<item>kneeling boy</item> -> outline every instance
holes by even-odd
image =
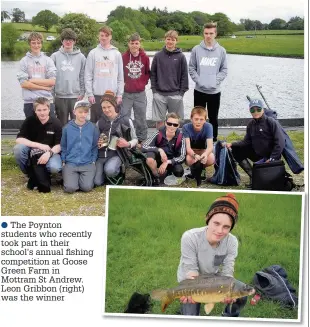
[[[80,189],[82,191],[86,192],[91,190],[94,186],[94,180],[96,168],[95,164],[98,156],[98,149],[97,144],[99,136],[99,132],[96,126],[85,118],[89,115],[90,103],[82,100],[77,102],[74,107],[75,120],[70,121],[63,129],[63,132],[61,142],[61,156],[63,164],[63,181],[64,191],[68,193],[72,193]]]
[[[215,158],[213,152],[213,129],[211,124],[207,122],[207,110],[203,107],[197,106],[192,109],[191,114],[191,123],[185,124],[183,127],[183,135],[185,139],[186,147],[186,163],[191,169],[191,176],[189,177],[195,178],[197,182],[198,187],[201,183],[201,174],[203,169],[214,164]]]

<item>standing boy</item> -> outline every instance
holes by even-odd
[[[55,87],[55,108],[57,117],[64,126],[68,121],[68,117],[70,114],[70,119],[74,119],[75,117],[73,113],[74,106],[77,100],[83,99],[85,93],[84,76],[84,72],[86,60],[85,56],[81,53],[80,49],[75,47],[77,36],[75,32],[69,28],[65,28],[60,35],[62,45],[59,50],[51,55],[51,58],[55,63],[57,70],[57,75]]]
[[[30,52],[27,52],[25,57],[20,60],[20,67],[17,76],[19,82],[22,88],[22,92],[24,103],[24,112],[26,117],[35,116],[33,104],[38,97],[43,97],[49,100],[50,108],[49,108],[51,116],[55,116],[54,109],[53,98],[52,93],[52,89],[55,84],[56,74],[56,68],[52,59],[48,57],[41,52],[43,38],[41,33],[31,32],[28,38],[28,42],[30,46]]]
[[[207,104],[209,120],[213,127],[213,141],[216,142],[218,134],[218,115],[220,104],[220,99],[221,95],[220,88],[222,81],[227,77],[227,69],[226,50],[215,41],[215,38],[217,34],[217,27],[216,23],[208,23],[203,26],[204,39],[201,43],[193,48],[191,54],[189,65],[189,73],[193,81],[196,83],[194,91],[194,106],[199,106],[206,107]]]
[[[111,90],[116,94],[117,104],[121,104],[124,87],[123,65],[122,56],[118,49],[111,44],[112,34],[112,29],[107,26],[105,26],[99,29],[99,45],[89,53],[86,61],[85,72],[85,82],[86,92],[89,101],[92,105],[91,110],[91,122],[96,123],[102,114],[101,104],[100,101],[106,90]]]
[[[97,143],[99,136],[99,132],[96,126],[86,119],[89,113],[90,103],[83,101],[77,101],[74,108],[75,120],[70,121],[63,129],[63,133],[61,141],[61,156],[63,164],[63,181],[64,191],[68,193],[72,193],[80,189],[82,191],[86,192],[91,190],[94,186],[94,180],[96,168],[95,164],[97,159],[98,153]]]
[[[138,33],[135,33],[130,36],[128,43],[128,49],[122,56],[123,60],[125,91],[123,95],[123,102],[122,102],[124,113],[131,117],[131,109],[133,108],[136,126],[136,131],[139,143],[142,143],[147,137],[147,127],[146,116],[147,100],[145,91],[145,87],[148,83],[150,75],[150,67],[149,58],[140,46],[140,41],[141,39]]]
[[[164,124],[166,113],[175,112],[182,120],[184,117],[184,112],[183,97],[188,88],[188,77],[187,62],[185,57],[180,48],[176,48],[178,37],[178,32],[171,30],[165,34],[165,47],[160,51],[156,53],[153,59],[151,67],[151,86],[153,94],[153,109],[152,107],[153,120],[156,121],[156,127],[159,128]]]

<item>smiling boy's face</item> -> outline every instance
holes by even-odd
[[[79,107],[74,110],[74,115],[75,113],[76,119],[74,120],[80,124],[81,124],[85,123],[89,112],[89,108],[87,107]]]

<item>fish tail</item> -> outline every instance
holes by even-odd
[[[161,308],[162,312],[164,312],[168,306],[173,300],[173,298],[169,297],[168,294],[168,290],[166,289],[158,289],[151,292],[151,297],[154,301],[155,300],[161,301]]]

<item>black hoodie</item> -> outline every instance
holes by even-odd
[[[187,62],[185,56],[179,48],[177,48],[171,52],[164,47],[162,50],[156,53],[153,59],[151,67],[151,86],[153,93],[156,92],[163,95],[183,95],[188,89],[188,73]]]

